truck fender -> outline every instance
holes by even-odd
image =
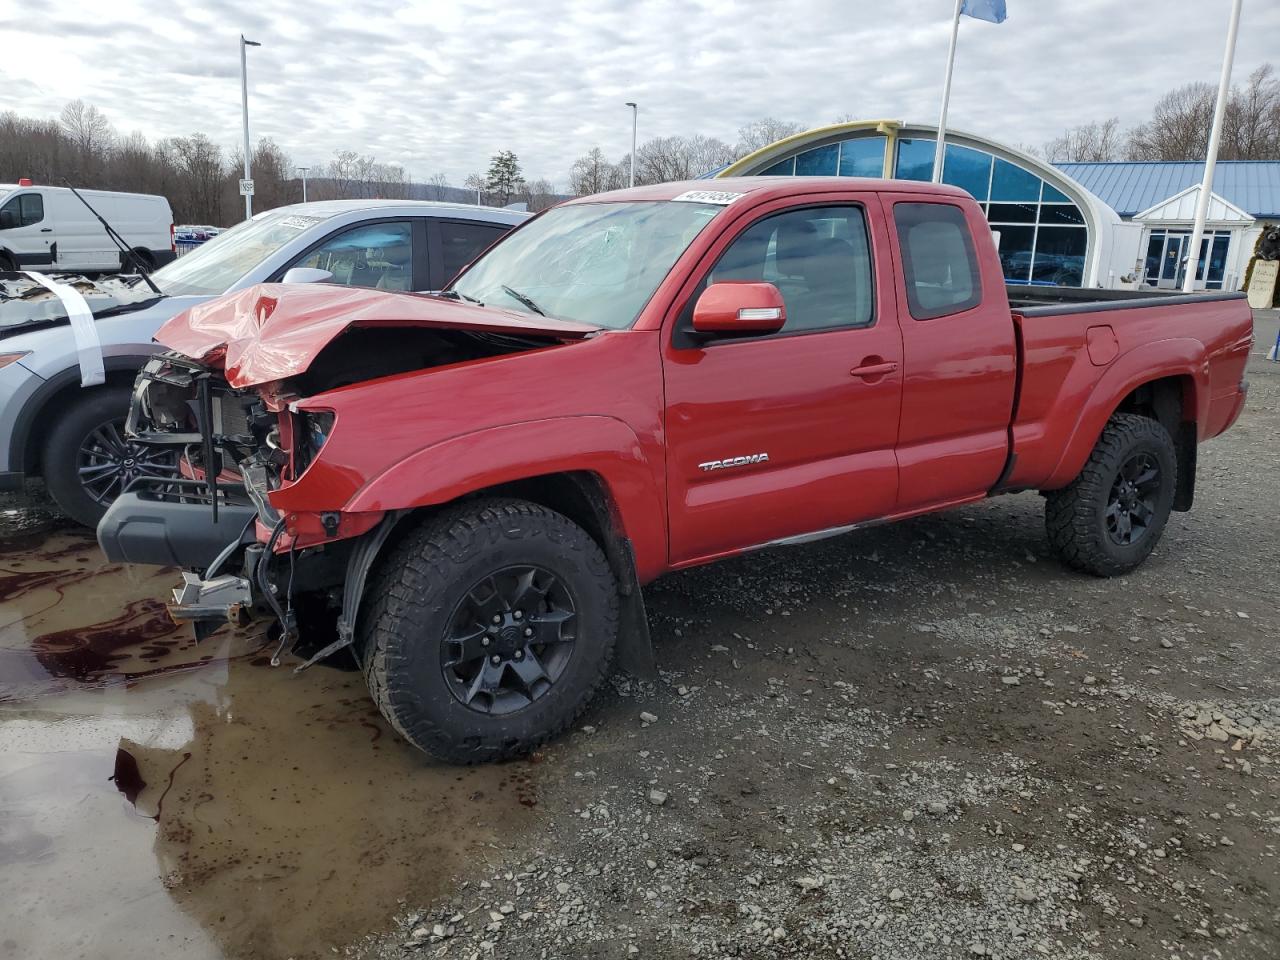
[[[380,475],[369,480],[352,497],[343,511],[358,512],[405,510],[447,503],[460,497],[497,486],[553,474],[582,471],[600,477],[617,511],[622,536],[633,545],[637,578],[642,584],[662,573],[667,562],[667,531],[665,501],[660,485],[661,471],[650,462],[638,437],[626,423],[613,417],[590,415],[543,419],[499,426],[459,435],[418,450]]]
[[[1041,485],[1043,489],[1057,489],[1070,483],[1083,469],[1107,422],[1128,395],[1143,384],[1170,377],[1190,377],[1193,386],[1189,405],[1184,397],[1183,416],[1193,415],[1198,429],[1202,429],[1208,415],[1207,364],[1204,344],[1188,337],[1151,342],[1135,348],[1121,356],[1110,365],[1091,392],[1088,401],[1081,409],[1065,444],[1063,453],[1048,479]]]

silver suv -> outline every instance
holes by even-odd
[[[270,210],[225,232],[151,275],[158,294],[136,279],[78,284],[93,309],[104,383],[82,387],[82,369],[96,368],[95,346],[77,334],[64,305],[51,296],[4,301],[5,281],[31,281],[18,274],[0,274],[0,490],[20,490],[26,477],[40,475],[59,506],[77,521],[93,527],[111,502],[135,476],[167,476],[179,470],[171,456],[126,439],[123,428],[135,375],[148,357],[160,349],[151,339],[162,323],[199,302],[261,282],[280,281],[291,268],[311,268],[307,276],[331,275],[327,282],[402,291],[436,291],[473,258],[529,215],[523,212],[444,203],[382,200],[346,200],[308,203]]]

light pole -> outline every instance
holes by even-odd
[[[260,43],[247,40],[241,33],[240,44],[242,95],[243,143],[244,151],[244,181],[251,180],[250,165],[250,153],[247,96],[247,71],[246,48],[250,46],[259,47]],[[252,217],[252,195],[246,192],[244,196],[245,202],[245,215],[247,220]]]
[[[301,175],[302,181],[302,200],[305,204],[307,201],[307,177],[306,177],[309,167],[303,166],[297,168]]]
[[[629,187],[635,187],[636,157],[637,129],[638,123],[638,107],[636,102],[627,102],[626,106],[632,107],[633,119],[632,142],[630,159]]]

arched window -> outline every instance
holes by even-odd
[[[1029,169],[977,148],[948,142],[945,153],[943,181],[967,191],[980,203],[999,239],[999,253],[1007,282],[1075,286],[1082,285],[1089,234],[1082,211],[1060,190]],[[886,139],[882,136],[861,136],[810,148],[772,164],[759,175],[810,176],[855,176],[878,177],[883,173]],[[896,178],[921,181],[932,179],[935,142],[933,138],[899,137],[892,167]]]

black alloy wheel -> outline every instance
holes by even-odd
[[[1061,560],[1073,568],[1099,576],[1114,576],[1130,571],[1143,562],[1159,542],[1170,515],[1176,491],[1179,466],[1174,443],[1167,429],[1156,420],[1136,413],[1116,413],[1110,418],[1080,474],[1067,486],[1046,492],[1045,519],[1049,542]]]
[[[508,714],[528,705],[551,691],[572,657],[576,639],[577,607],[566,585],[546,568],[533,565],[519,565],[500,570],[471,586],[454,610],[441,647],[441,668],[450,691],[466,707],[485,714]]]
[[[1130,546],[1141,540],[1149,531],[1156,512],[1162,483],[1159,462],[1148,452],[1138,452],[1124,462],[1112,485],[1105,513],[1108,536],[1115,543],[1122,546]]]

